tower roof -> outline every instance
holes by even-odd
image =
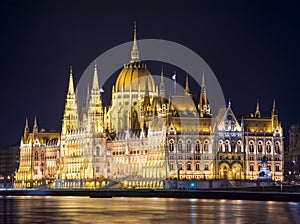
[[[151,92],[155,91],[155,85],[154,80],[151,74],[144,64],[139,61],[139,54],[137,45],[136,30],[136,24],[135,22],[134,29],[134,38],[133,45],[131,53],[131,60],[129,64],[124,65],[124,67],[120,73],[116,81],[115,88],[115,92],[119,92],[123,91],[125,92],[132,91],[136,91],[141,90],[139,91],[144,92],[146,89],[146,79],[147,81],[147,85],[149,92]]]
[[[70,66],[70,71],[69,82],[68,91],[68,95],[74,94],[74,86],[73,79],[72,70],[72,66]]]

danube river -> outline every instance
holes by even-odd
[[[145,198],[99,198],[77,197],[29,196],[15,196],[11,197],[0,197],[0,223],[144,223],[231,223],[287,223],[300,223],[300,203],[288,202],[275,202],[232,200],[183,199]]]

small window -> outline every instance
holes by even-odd
[[[196,152],[200,152],[200,143],[198,141],[195,146],[195,150]]]
[[[250,142],[249,145],[249,151],[250,153],[254,153],[254,146],[253,142]]]
[[[169,142],[169,150],[170,152],[174,152],[174,143],[173,142]]]
[[[182,143],[183,142],[179,141],[177,146],[178,150],[178,151],[182,151]]]
[[[191,163],[188,163],[187,166],[187,170],[191,170]]]
[[[251,164],[250,167],[250,171],[253,172],[254,172],[254,165]]]
[[[262,153],[262,142],[259,142],[258,145],[258,153]]]
[[[208,165],[209,164],[205,163],[205,167],[204,170],[206,170],[206,171],[210,169],[208,169]]]
[[[205,140],[203,147],[204,151],[208,151],[208,140]]]
[[[187,144],[187,152],[191,152],[191,143],[189,141]]]
[[[200,169],[200,163],[196,163],[196,170],[199,171]]]

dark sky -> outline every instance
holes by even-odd
[[[1,86],[0,90],[1,102],[1,137],[0,146],[11,144],[18,144],[23,133],[25,118],[28,117],[31,130],[35,114],[40,128],[60,130],[68,82],[69,66],[73,66],[75,84],[78,81],[85,68],[102,53],[119,44],[132,40],[132,27],[135,20],[138,25],[138,38],[143,39],[163,39],[173,41],[192,49],[204,59],[217,76],[227,100],[231,97],[232,107],[236,114],[248,114],[254,112],[257,98],[260,102],[262,115],[268,116],[271,112],[272,102],[275,97],[280,118],[286,131],[292,123],[300,123],[299,81],[300,69],[300,46],[299,7],[289,2],[282,3],[274,1],[264,1],[263,6],[257,1],[232,2],[220,4],[191,4],[185,1],[180,5],[151,1],[140,1],[136,3],[108,4],[81,1],[82,3],[71,1],[56,4],[46,1],[9,1],[0,3],[0,58]],[[199,91],[192,87],[192,92],[196,93]]]

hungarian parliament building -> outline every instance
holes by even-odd
[[[115,84],[112,88],[112,98],[110,106],[103,106],[98,79],[97,65],[95,63],[92,85],[89,91],[84,110],[79,109],[71,68],[61,129],[59,133],[39,129],[36,118],[31,132],[26,118],[24,133],[20,145],[20,164],[14,184],[14,188],[38,187],[46,184],[54,188],[96,188],[113,186],[123,188],[163,188],[166,180],[192,180],[196,181],[225,180],[258,180],[261,176],[274,181],[283,181],[283,132],[274,100],[269,116],[261,116],[259,102],[249,116],[238,117],[234,114],[231,103],[221,109],[213,117],[207,96],[205,83],[203,74],[199,99],[197,103],[190,93],[187,75],[186,81],[185,92],[181,94],[172,94],[166,97],[163,71],[158,87],[155,83],[154,79],[144,63],[139,60],[139,54],[136,37],[136,29],[134,29],[134,38],[130,62],[124,66],[117,78]],[[269,172],[261,174],[262,169]]]

